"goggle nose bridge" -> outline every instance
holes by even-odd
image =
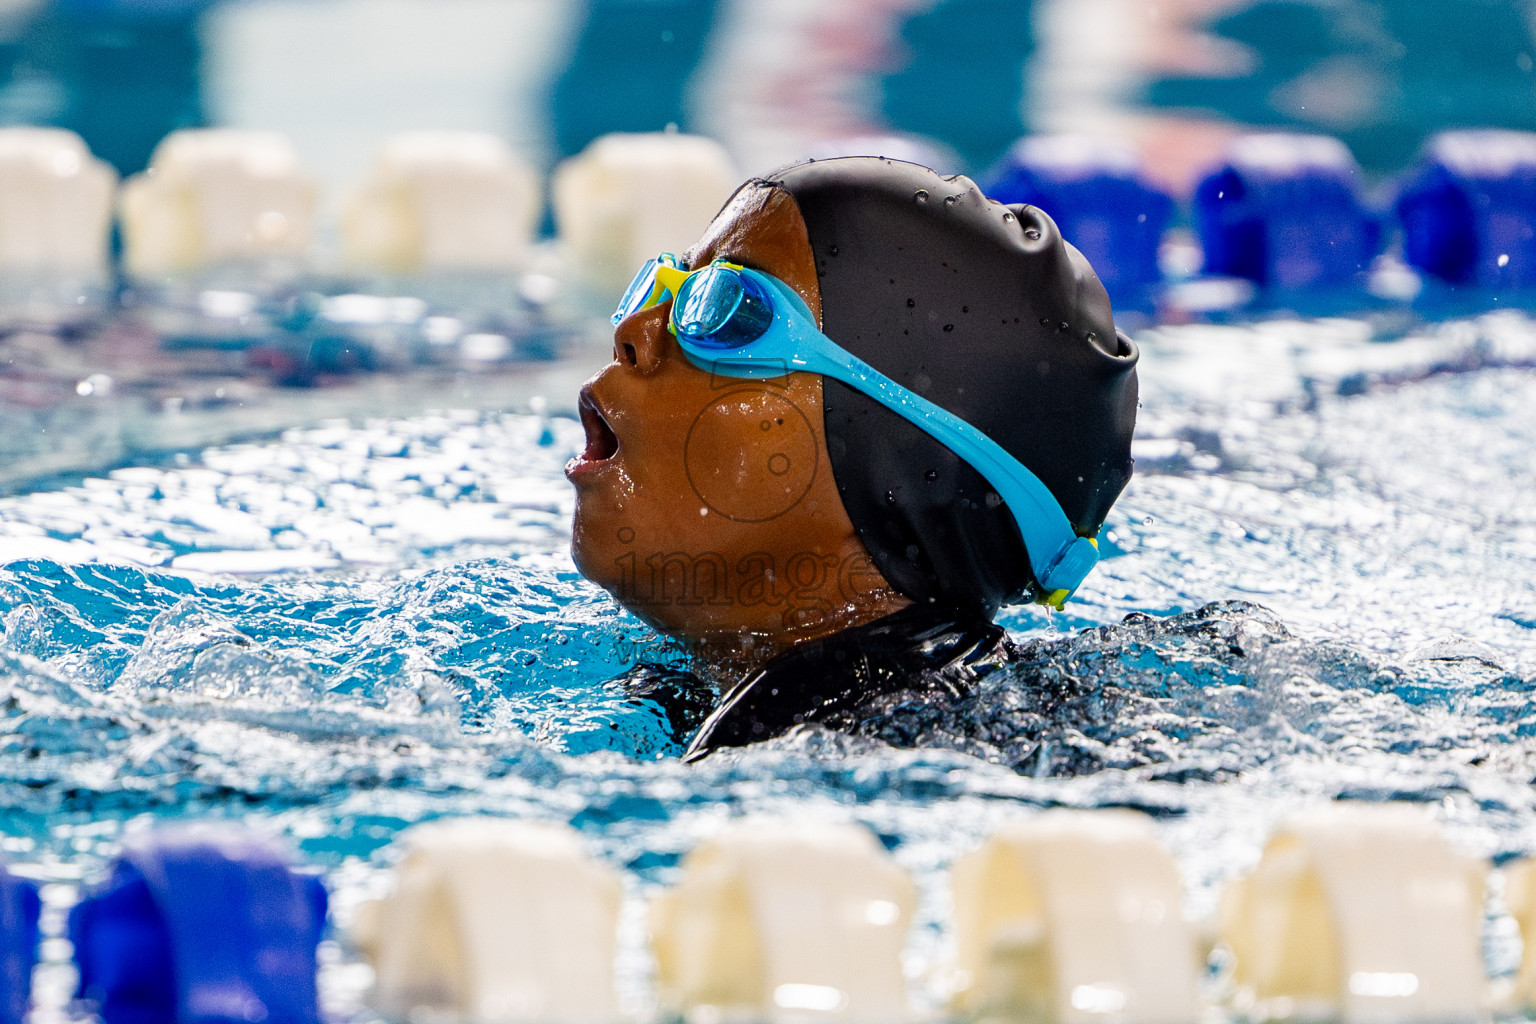
[[[628,316],[660,304],[670,297],[675,303],[685,282],[691,277],[705,270],[719,268],[740,271],[746,268],[721,257],[704,266],[690,270],[675,265],[676,257],[669,253],[664,253],[648,263],[640,274],[649,276],[649,284],[643,301],[635,302],[622,300],[612,319],[615,326]],[[637,276],[636,282],[631,285],[630,293],[642,285],[644,278]],[[669,317],[668,327],[675,332],[673,318]]]
[[[743,267],[724,258],[718,258],[706,266],[689,270],[677,265],[677,256],[665,252],[645,264],[620,301],[619,307],[611,318],[615,327],[624,319],[641,311],[658,305],[669,297],[675,300],[687,279],[702,270],[719,267],[740,271]],[[638,301],[633,298],[642,286],[644,298]]]
[[[658,263],[654,272],[656,285],[650,305],[658,304],[663,300],[664,296],[669,294],[675,299],[682,284],[693,272],[681,268]]]

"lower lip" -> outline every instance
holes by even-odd
[[[572,482],[579,482],[599,475],[614,464],[614,457],[598,460],[591,460],[581,456],[577,456],[569,461],[564,468],[564,472],[567,479]]]

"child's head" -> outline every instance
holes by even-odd
[[[655,305],[634,300],[615,331],[615,361],[583,391],[589,449],[571,467],[578,494],[573,551],[583,572],[657,627],[693,641],[742,630],[787,640],[823,634],[914,601],[990,616],[1001,605],[1039,595],[1014,516],[985,478],[926,431],[847,384],[802,371],[757,381],[699,368],[669,329],[672,296],[657,289]],[[1105,291],[1085,261],[1041,211],[992,203],[965,177],[946,179],[920,166],[874,158],[848,158],[801,164],[744,185],[682,262],[693,270],[722,258],[776,278],[801,298],[831,341],[898,384],[981,430],[1048,487],[1077,535],[1093,537],[1131,473],[1129,447],[1136,406],[1135,346],[1115,331]]]

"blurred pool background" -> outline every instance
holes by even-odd
[[[1215,139],[1248,127],[1326,132],[1342,139],[1374,179],[1398,172],[1433,131],[1464,127],[1535,128],[1531,4],[1517,0],[874,0],[830,3],[749,0],[8,0],[0,14],[0,123],[58,126],[76,131],[123,176],[144,169],[155,144],[173,129],[216,125],[286,131],[328,187],[359,178],[378,140],[391,132],[425,128],[481,130],[501,135],[546,168],[608,131],[658,131],[670,124],[722,140],[745,172],[760,173],[834,139],[898,132],[938,139],[954,153],[957,171],[981,173],[1024,132],[1109,132],[1144,143],[1155,177],[1186,188],[1217,154]]]
[[[467,407],[569,409],[571,386],[606,348],[601,311],[642,251],[686,245],[732,183],[803,157],[870,150],[968,174],[1007,200],[1043,204],[1098,267],[1128,327],[1230,316],[1369,314],[1376,337],[1400,336],[1422,320],[1530,304],[1536,257],[1529,213],[1536,169],[1536,106],[1531,3],[1503,0],[1420,3],[1355,0],[591,0],[14,0],[0,7],[0,125],[78,132],[79,153],[58,138],[12,140],[9,161],[88,170],[122,186],[90,201],[38,192],[6,217],[0,308],[0,489],[117,463],[130,454],[249,437],[335,415],[424,407],[410,397],[431,390]],[[495,210],[466,201],[435,242],[399,223],[398,190],[433,159],[501,167]],[[223,214],[225,239],[189,251],[174,180],[224,159],[279,184],[250,184]],[[657,155],[597,153],[610,134],[673,132],[719,145],[693,155],[690,182],[671,189],[637,170]],[[98,267],[78,252],[60,281],[33,266],[67,259],[27,234],[29,220],[70,227],[81,251],[106,244]],[[1455,160],[1424,148],[1443,131],[1491,128],[1517,134],[1461,147]],[[253,133],[241,141],[161,148],[162,167],[145,174],[170,133],[207,128]],[[1461,185],[1489,161],[1509,163],[1503,184],[1443,197],[1437,167]],[[506,226],[471,254],[452,252],[474,224]],[[435,366],[413,386],[371,371]],[[561,186],[564,168],[606,160],[610,167]],[[1442,206],[1471,203],[1468,225],[1447,228]],[[1280,133],[1281,149],[1241,146],[1256,133]],[[1248,192],[1243,200],[1215,174],[1224,165]],[[604,173],[632,179],[625,198]],[[1431,209],[1403,205],[1417,187]],[[291,385],[332,384],[320,396]]]

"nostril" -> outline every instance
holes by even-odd
[[[629,343],[620,343],[622,361],[631,366],[637,366],[637,351],[634,345]]]

